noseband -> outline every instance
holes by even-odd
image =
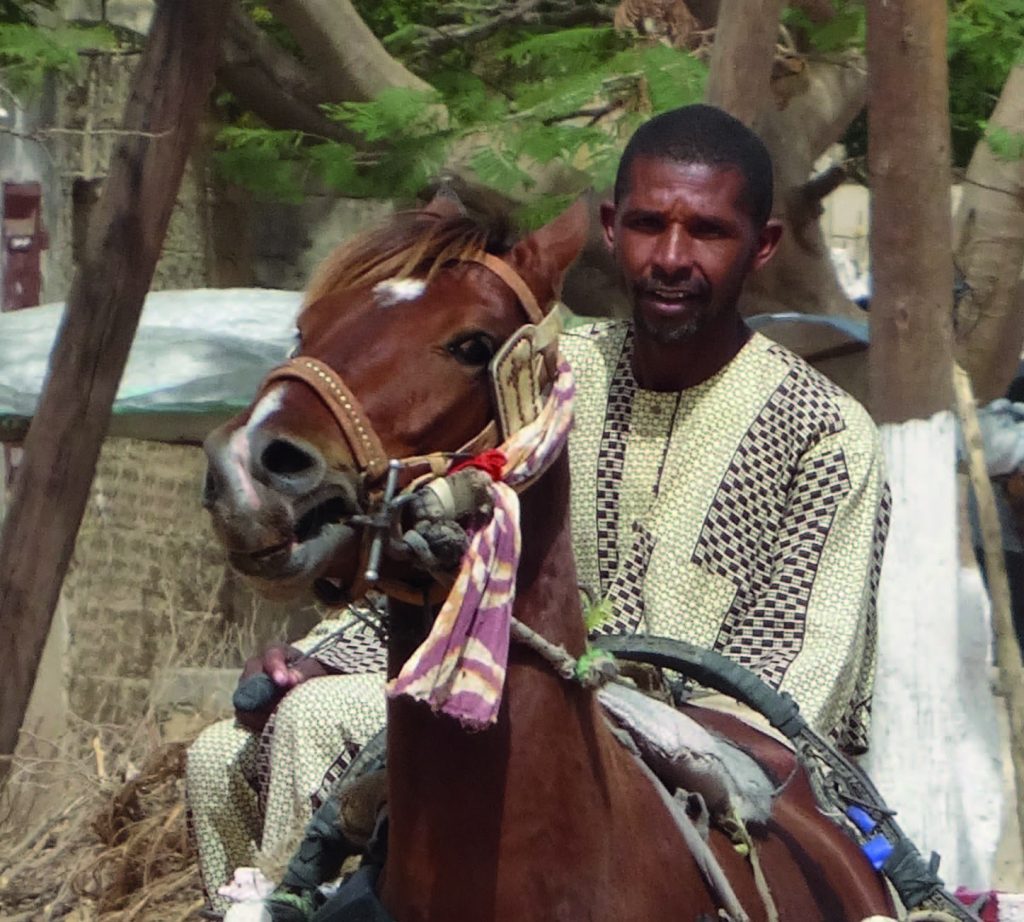
[[[366,493],[376,511],[391,501],[395,480],[393,472],[388,488],[384,487],[390,471],[406,471],[401,492],[406,493],[432,479],[444,476],[453,462],[468,459],[496,446],[536,418],[543,403],[543,393],[553,377],[554,349],[560,324],[554,308],[546,318],[527,283],[510,265],[494,255],[483,252],[462,261],[481,264],[497,276],[514,292],[528,322],[514,332],[489,363],[489,375],[498,417],[456,451],[390,459],[361,404],[339,374],[323,362],[307,356],[298,356],[269,371],[258,390],[261,395],[274,383],[297,380],[310,388],[336,421],[341,437],[351,454]]]

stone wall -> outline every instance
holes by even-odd
[[[61,615],[69,631],[67,693],[71,713],[98,723],[140,716],[148,704],[151,679],[168,667],[240,666],[244,658],[270,640],[302,635],[319,616],[311,610],[284,607],[256,599],[225,568],[223,556],[199,499],[205,468],[203,452],[195,447],[110,438],[104,446],[61,596]]]

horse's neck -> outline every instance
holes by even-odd
[[[527,812],[551,822],[564,808],[563,794],[569,775],[587,759],[598,717],[591,694],[562,680],[537,653],[512,642],[502,707],[495,727],[471,734],[450,718],[431,716],[425,706],[398,699],[389,703],[389,861],[386,887],[406,888],[395,879],[409,873],[422,886],[425,874],[463,872],[488,860],[498,860],[500,837],[508,834],[512,824]],[[564,456],[521,497],[522,556],[518,572],[515,617],[577,657],[586,644],[568,522],[568,465]],[[392,650],[393,658],[408,652]]]

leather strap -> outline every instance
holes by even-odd
[[[388,458],[376,433],[366,416],[359,402],[338,374],[323,362],[306,356],[299,356],[268,372],[263,384],[264,391],[273,383],[280,380],[299,380],[314,390],[337,420],[347,442],[354,454],[357,467],[365,471],[372,481],[386,474],[388,466]]]
[[[545,317],[533,293],[519,274],[507,263],[498,257],[488,253],[484,252],[466,259],[469,261],[476,262],[486,267],[504,281],[507,286],[516,294],[531,324],[539,325]]]

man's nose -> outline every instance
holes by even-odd
[[[660,235],[653,254],[652,271],[655,276],[662,279],[688,278],[692,271],[693,256],[689,237],[683,228],[671,226]]]

